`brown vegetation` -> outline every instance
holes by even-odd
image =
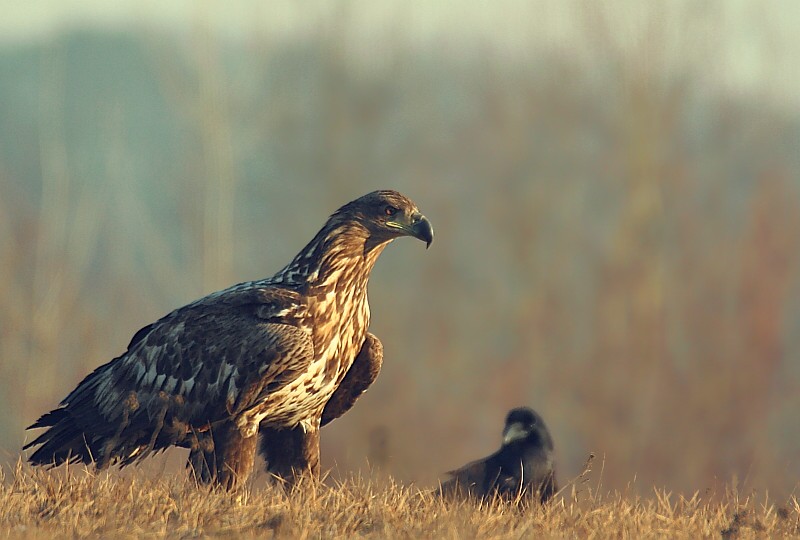
[[[48,472],[19,466],[4,470],[0,491],[0,535],[13,538],[84,537],[126,538],[159,537],[175,538],[233,536],[260,538],[326,538],[347,537],[386,538],[506,538],[557,537],[598,538],[610,537],[639,538],[658,536],[693,538],[734,538],[795,536],[800,534],[800,504],[795,497],[785,502],[771,500],[767,494],[745,494],[730,489],[721,494],[699,493],[686,497],[658,490],[646,499],[621,493],[604,495],[586,482],[568,485],[549,505],[525,507],[496,500],[486,503],[445,501],[432,496],[430,492],[384,480],[353,478],[328,484],[303,485],[288,494],[278,487],[264,484],[263,478],[233,494],[197,487],[182,476],[102,473],[92,475],[82,467],[64,471]]]

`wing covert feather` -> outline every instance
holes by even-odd
[[[149,419],[155,418],[168,399],[171,413],[191,425],[209,424],[246,409],[265,388],[286,384],[314,358],[310,333],[301,326],[303,306],[293,290],[263,289],[221,292],[176,310],[136,334],[127,353],[93,372],[63,402],[68,404],[92,398],[99,410],[104,411],[109,421],[118,421],[126,411],[125,400],[134,392],[135,409],[126,412],[138,415],[146,411]]]

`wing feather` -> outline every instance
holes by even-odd
[[[473,494],[481,496],[485,494],[488,484],[495,479],[489,476],[496,476],[495,470],[499,470],[496,463],[498,453],[494,453],[488,457],[471,462],[459,468],[446,472],[451,477],[440,485],[440,492],[444,495],[462,495]]]
[[[383,358],[383,346],[379,339],[374,335],[368,332],[360,350],[353,363],[344,378],[331,397],[324,409],[321,420],[321,426],[324,426],[343,415],[353,407],[355,403],[376,379],[381,369]]]
[[[45,415],[31,427],[53,427],[26,446],[41,445],[31,457],[33,463],[60,463],[71,458],[88,462],[105,453],[125,463],[172,444],[182,445],[188,432],[227,418],[249,408],[266,388],[285,384],[309,365],[314,354],[309,329],[302,327],[306,308],[299,294],[290,290],[271,287],[249,288],[234,287],[176,310],[136,333],[126,353],[93,371],[61,403],[60,413]],[[78,449],[87,432],[92,437],[84,443],[82,453]]]

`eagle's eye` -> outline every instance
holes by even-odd
[[[398,209],[390,205],[388,205],[384,208],[384,212],[386,216],[393,216],[397,213]]]

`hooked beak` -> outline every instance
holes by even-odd
[[[411,228],[412,236],[422,241],[426,242],[426,249],[430,246],[433,241],[434,235],[431,223],[429,221],[426,217],[420,214],[418,214],[412,217],[412,224]]]
[[[506,426],[503,432],[503,445],[507,445],[516,441],[526,438],[530,432],[522,423],[516,422]]]
[[[387,222],[388,226],[396,229],[400,229],[409,235],[425,242],[427,250],[433,240],[434,234],[431,224],[425,216],[417,212],[411,216],[409,223],[397,221]]]

